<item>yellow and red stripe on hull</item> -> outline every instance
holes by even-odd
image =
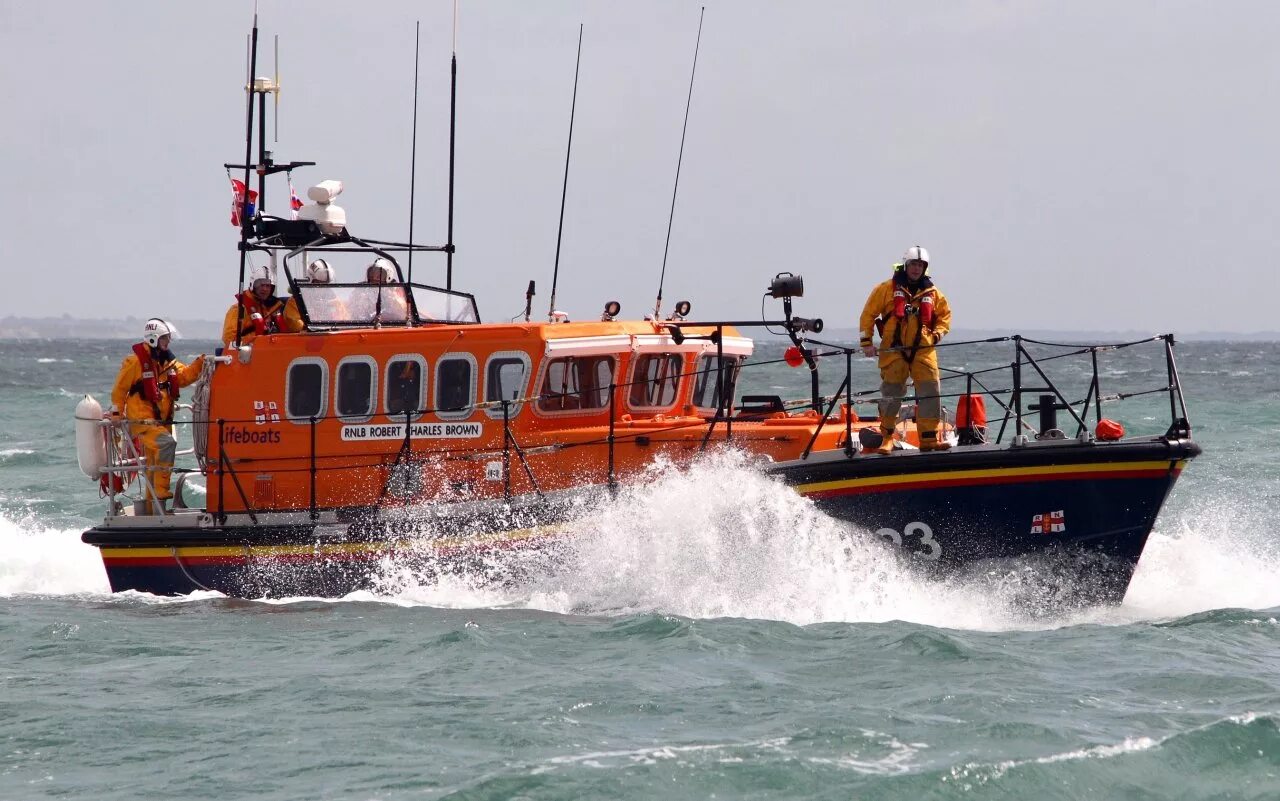
[[[1186,459],[1131,462],[1110,462],[1001,468],[968,469],[854,478],[800,484],[795,488],[803,495],[819,499],[848,495],[968,486],[1078,480],[1177,477],[1186,464]]]
[[[555,535],[554,527],[539,527],[484,536],[441,538],[424,541],[411,540],[281,545],[240,545],[149,547],[145,546],[125,547],[102,546],[101,553],[106,568],[173,567],[176,558],[188,567],[207,566],[231,566],[270,561],[279,564],[302,564],[318,562],[368,562],[396,556],[432,556],[444,558],[451,556],[534,547]]]

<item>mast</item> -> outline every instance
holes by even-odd
[[[252,150],[253,128],[253,98],[254,92],[253,77],[256,70],[256,61],[258,37],[258,22],[257,13],[255,8],[249,46],[248,69],[245,88],[246,94],[246,126],[244,170],[243,184],[245,188],[240,203],[240,223],[241,227],[238,292],[243,291],[249,239],[252,223],[247,212]],[[241,331],[244,321],[244,307],[242,303],[237,303],[237,315],[236,334],[234,345],[238,349],[241,343]]]
[[[577,56],[571,107],[571,111],[566,158],[562,190],[562,196],[554,264],[552,289],[551,289],[548,319],[552,319],[555,311],[556,291],[558,280],[558,271],[561,249],[563,226],[566,202],[572,140],[576,107],[576,97],[578,82],[583,31],[583,26],[580,22]]]

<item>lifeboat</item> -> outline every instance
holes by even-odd
[[[792,314],[804,282],[788,273],[775,278],[768,293],[783,304],[781,314],[767,321],[692,321],[686,303],[669,319],[621,320],[612,302],[599,320],[483,322],[473,294],[411,281],[402,264],[407,253],[453,254],[453,244],[430,246],[370,239],[351,233],[335,180],[318,183],[294,219],[265,214],[266,177],[303,164],[275,164],[260,140],[256,165],[228,165],[259,174],[259,192],[240,194],[241,263],[260,261],[293,299],[301,330],[248,330],[207,361],[189,406],[196,468],[178,477],[179,499],[169,511],[138,503],[121,477],[155,470],[129,444],[128,423],[105,418],[95,402],[77,407],[80,464],[107,496],[105,518],[82,537],[100,550],[112,589],[175,595],[210,589],[234,596],[335,596],[378,587],[388,562],[418,572],[500,570],[504,555],[547,547],[565,537],[564,521],[640,475],[659,458],[680,466],[710,449],[729,447],[750,453],[761,470],[927,571],[946,574],[989,560],[1064,554],[1089,602],[1120,601],[1168,491],[1199,448],[1192,440],[1168,334],[1140,343],[1165,349],[1171,421],[1163,436],[1117,437],[1103,423],[1096,355],[1117,346],[1063,346],[1094,360],[1093,380],[1084,402],[1068,400],[1043,371],[1031,346],[1053,347],[1017,336],[997,338],[1015,351],[1009,385],[989,392],[976,372],[948,377],[965,390],[943,395],[945,404],[959,411],[947,451],[921,452],[913,423],[900,424],[891,456],[870,453],[881,441],[878,418],[855,411],[877,397],[853,388],[853,346],[821,341],[822,322]],[[743,373],[758,366],[751,329],[784,330],[792,345],[784,360],[809,370],[811,393],[798,401],[740,393]],[[308,282],[308,267],[319,259],[342,275],[363,277],[366,264],[388,270],[377,282]],[[194,472],[207,489],[198,509],[181,503],[181,484]],[[1001,430],[988,442],[982,400],[1001,410]],[[836,366],[839,389],[823,392],[819,363]],[[258,79],[249,91],[273,92],[271,81]]]

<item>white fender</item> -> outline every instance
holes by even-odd
[[[75,425],[77,456],[80,469],[87,476],[97,482],[101,478],[100,469],[107,464],[106,445],[101,426],[103,412],[100,403],[90,395],[86,395],[78,404],[75,411]]]

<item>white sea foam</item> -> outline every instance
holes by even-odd
[[[738,617],[783,620],[803,625],[817,622],[902,620],[947,628],[993,630],[1052,627],[1082,623],[1121,624],[1230,607],[1266,609],[1280,606],[1280,550],[1271,541],[1267,524],[1259,510],[1226,504],[1189,510],[1182,518],[1165,519],[1151,538],[1125,603],[1119,608],[1096,608],[1045,619],[1020,608],[1018,590],[985,582],[936,581],[906,568],[873,537],[818,513],[806,500],[749,467],[741,456],[713,456],[684,471],[669,465],[653,468],[651,480],[621,494],[618,500],[574,524],[572,556],[558,576],[525,598],[509,598],[507,602],[560,612],[625,613],[657,612],[697,618]]]
[[[1179,519],[1163,519],[1148,542],[1121,611],[1141,617],[1176,617],[1212,609],[1231,608],[1269,609],[1280,606],[1280,546],[1271,535],[1271,523],[1265,510],[1233,500],[1199,503]]]
[[[48,529],[29,519],[15,520],[0,515],[0,553],[6,555],[0,561],[0,598],[31,594],[42,595],[108,594],[109,587],[98,549],[80,542],[81,531]]]
[[[692,618],[734,617],[777,620],[794,623],[907,621],[945,628],[983,630],[1043,628],[1080,623],[1122,624],[1232,607],[1268,609],[1280,606],[1280,546],[1272,542],[1263,511],[1227,502],[1195,507],[1172,519],[1166,514],[1151,538],[1123,607],[1086,610],[1056,618],[1034,617],[1018,604],[1017,595],[989,582],[939,581],[920,575],[899,561],[879,539],[817,512],[811,503],[752,468],[744,456],[724,453],[683,468],[665,462],[650,469],[648,477],[569,525],[568,547],[547,562],[537,564],[530,580],[504,587],[446,573],[425,582],[394,561],[385,565],[379,590],[349,595],[345,600],[447,608],[530,608],[565,614],[669,614]],[[79,530],[49,530],[30,518],[19,520],[0,517],[0,595],[105,593],[108,587],[97,549],[79,542]]]

